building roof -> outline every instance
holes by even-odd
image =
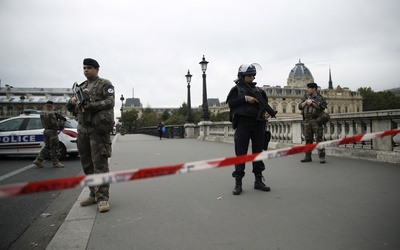
[[[307,67],[304,66],[304,63],[301,63],[300,59],[299,58],[299,63],[296,64],[294,68],[290,71],[289,76],[289,78],[300,78],[306,76],[313,77],[310,71]]]
[[[209,108],[211,105],[211,107],[213,106],[220,107],[220,103],[218,98],[208,98],[207,100]]]
[[[125,105],[125,107],[142,107],[141,103],[139,98],[126,98]]]
[[[0,94],[10,93],[15,94],[24,94],[28,93],[33,94],[57,94],[55,93],[62,94],[71,94],[73,93],[72,88],[72,84],[70,88],[39,88],[41,87],[35,88],[37,87],[32,88],[24,87],[20,87],[4,86],[0,87]]]

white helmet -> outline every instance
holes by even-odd
[[[256,63],[248,64],[250,63],[245,63],[240,66],[238,70],[238,78],[241,78],[242,76],[249,75],[256,75],[257,72],[256,67],[256,66],[260,68],[261,70],[261,66],[257,63]]]

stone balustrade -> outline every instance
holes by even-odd
[[[336,114],[332,114],[331,119],[324,127],[324,140],[334,140],[353,136],[359,134],[371,133],[400,128],[400,110],[385,110],[381,111],[371,111],[355,113]],[[400,163],[400,132],[399,134],[357,143],[342,145],[338,147],[330,148],[326,149],[327,155],[333,155],[396,163]],[[272,148],[281,148],[296,145],[304,144],[304,137],[302,134],[302,117],[297,118],[271,119],[267,124],[267,128],[271,133],[272,139],[270,144]],[[234,131],[230,122],[216,122],[205,121],[195,124],[185,124],[185,136],[205,140],[233,143],[233,139]]]

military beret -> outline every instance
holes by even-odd
[[[94,66],[92,67],[98,68],[100,67],[97,61],[93,59],[89,58],[85,58],[83,62],[83,65]]]
[[[309,88],[316,88],[317,90],[318,86],[316,83],[308,83],[307,86]]]
[[[47,104],[54,104],[52,100],[51,102],[50,100],[45,103]]]

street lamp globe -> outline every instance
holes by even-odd
[[[186,79],[187,79],[187,83],[190,85],[191,80],[192,76],[190,73],[190,71],[189,69],[187,75],[185,75]]]
[[[202,61],[198,64],[201,64],[201,68],[204,74],[206,72],[207,68],[208,61],[205,60],[205,56],[203,55]]]

